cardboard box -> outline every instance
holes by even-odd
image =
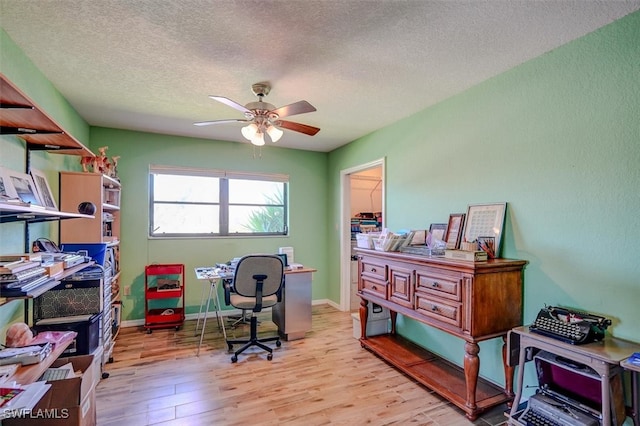
[[[49,382],[51,387],[31,411],[19,417],[3,419],[2,424],[8,426],[96,426],[95,387],[95,371],[93,355],[65,358],[60,358],[53,363],[51,367],[60,366],[71,362],[75,371],[82,371],[82,376]]]

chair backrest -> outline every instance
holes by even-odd
[[[249,297],[256,297],[258,289],[257,282],[262,280],[262,292],[261,297],[269,296],[279,292],[284,278],[284,267],[281,258],[275,255],[261,254],[253,254],[242,257],[238,262],[235,269],[234,280],[234,288],[235,292],[242,296]]]

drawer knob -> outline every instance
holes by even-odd
[[[374,274],[375,273],[377,272],[376,268],[371,268],[371,270]]]
[[[436,281],[435,280],[432,284],[433,289],[434,288],[438,288],[440,286],[438,282]]]
[[[437,312],[438,311],[438,307],[436,305],[432,305],[431,309],[433,312]]]
[[[372,287],[373,290],[377,290],[377,288],[375,285],[373,286]]]

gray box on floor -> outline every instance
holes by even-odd
[[[369,336],[385,334],[390,332],[390,317],[389,310],[376,304],[369,302],[368,305],[368,317],[366,333]],[[357,339],[361,338],[361,330],[359,313],[357,312],[352,314],[353,322],[353,337]]]

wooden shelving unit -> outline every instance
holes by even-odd
[[[5,74],[0,74],[0,134],[11,134],[16,135],[27,142],[29,149],[36,150],[45,150],[51,153],[96,157],[91,151],[56,123],[54,119],[45,112],[24,93],[6,78]]]
[[[118,328],[114,329],[114,304],[120,306],[120,258],[119,254],[120,244],[120,203],[121,185],[119,181],[111,177],[98,173],[62,171],[60,175],[60,204],[62,209],[69,209],[76,208],[81,202],[92,202],[96,207],[94,217],[79,219],[72,222],[60,222],[60,240],[63,245],[70,244],[78,245],[99,243],[107,245],[107,250],[114,252],[111,261],[111,275],[105,278],[105,286],[103,295],[104,309],[102,313],[103,357],[103,364],[112,360],[113,343],[118,333]]]

